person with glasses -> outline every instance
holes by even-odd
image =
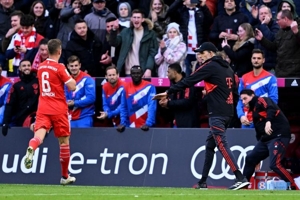
[[[275,67],[275,75],[278,77],[300,77],[300,35],[298,22],[294,20],[294,16],[290,10],[281,10],[277,15],[277,22],[280,28],[279,32],[275,36],[275,40],[272,42],[265,37],[261,30],[256,29],[256,34],[255,38],[260,42],[260,44],[270,51],[277,51],[277,63]]]

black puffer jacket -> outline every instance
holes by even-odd
[[[65,64],[67,64],[67,60],[70,56],[75,55],[80,58],[81,64],[81,70],[83,71],[87,70],[89,75],[94,76],[98,76],[103,75],[104,72],[105,74],[105,69],[103,65],[99,62],[103,53],[103,46],[101,42],[97,39],[92,31],[88,29],[87,36],[87,40],[84,40],[74,31],[73,30],[70,36],[70,40],[67,42],[66,51],[66,59]]]
[[[204,7],[198,6],[195,12],[195,23],[196,27],[197,37],[198,46],[204,42],[208,41],[208,37],[210,29],[209,29],[213,22],[213,17],[209,10],[207,6],[202,6]],[[189,17],[190,17],[189,13],[189,9],[185,6],[183,6],[183,1],[181,0],[176,0],[169,8],[168,13],[173,16],[175,12],[178,17],[178,21],[177,22],[180,26],[180,32],[182,33],[185,43],[187,44],[188,35],[188,31]]]
[[[26,118],[33,113],[37,111],[38,100],[39,96],[39,87],[38,80],[35,73],[31,73],[30,75],[25,75],[21,73],[20,76],[20,81],[16,82],[11,88],[7,103],[5,109],[3,123],[7,125],[11,123],[14,126],[22,126]]]

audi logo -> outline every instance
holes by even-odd
[[[209,177],[213,179],[218,180],[224,178],[226,178],[230,180],[234,180],[235,179],[235,175],[228,173],[230,172],[230,168],[227,164],[224,158],[220,155],[218,156],[219,158],[221,157],[222,158],[221,165],[221,173],[219,174],[215,174],[215,169],[217,165],[217,156],[215,153],[213,161],[212,166],[209,173]],[[245,165],[245,161],[247,154],[247,152],[252,151],[254,147],[254,145],[249,146],[245,148],[238,145],[236,145],[229,148],[232,152],[236,151],[240,151],[239,157],[235,156],[237,163],[238,167],[243,171],[244,165]],[[199,174],[195,168],[195,163],[198,156],[202,151],[205,151],[205,145],[203,145],[196,150],[192,157],[190,168],[191,166],[191,171],[194,177],[201,180],[202,174]],[[219,149],[215,148],[216,153],[217,153],[218,150]]]

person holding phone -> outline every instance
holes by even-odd
[[[18,71],[19,65],[21,60],[25,58],[25,56],[26,52],[34,48],[39,46],[39,43],[44,37],[36,32],[34,25],[35,22],[33,17],[30,15],[25,15],[21,18],[20,22],[21,28],[19,32],[14,35],[6,51],[6,58],[9,59],[13,59],[12,63],[13,65],[13,72],[8,75],[11,76],[18,76]]]

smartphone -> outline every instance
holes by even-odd
[[[255,29],[255,35],[258,35],[258,31],[259,30]]]

